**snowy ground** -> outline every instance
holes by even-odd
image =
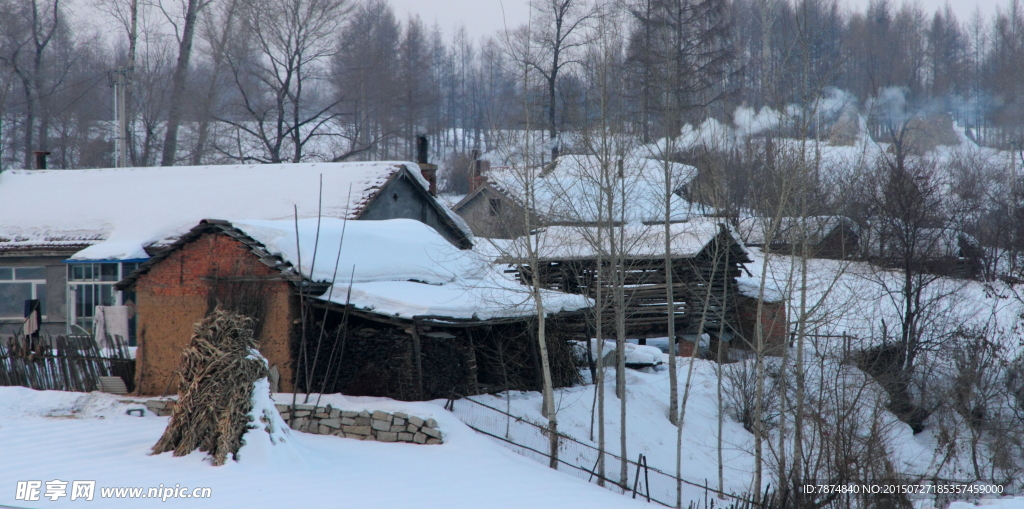
[[[126,398],[97,393],[43,392],[15,387],[0,388],[0,507],[58,507],[79,504],[65,496],[54,503],[43,497],[38,503],[15,500],[17,480],[97,480],[95,507],[143,507],[155,500],[99,499],[100,487],[154,487],[161,486],[212,487],[212,499],[167,499],[167,504],[184,507],[281,507],[371,504],[376,507],[512,508],[517,507],[632,507],[638,502],[557,472],[513,453],[470,430],[449,413],[432,403],[403,403],[384,399],[331,396],[322,400],[340,408],[400,411],[438,421],[446,443],[433,446],[368,442],[293,432],[286,444],[243,447],[240,461],[213,468],[199,452],[178,459],[169,454],[150,456],[149,451],[163,431],[169,419],[148,414],[142,418],[124,415],[126,410],[143,406],[124,402]]]

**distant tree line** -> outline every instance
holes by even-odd
[[[51,168],[103,167],[114,164],[114,108],[111,84],[119,73],[127,80],[128,163],[139,166],[206,163],[413,158],[416,135],[428,135],[440,154],[493,150],[507,131],[530,127],[548,131],[547,153],[556,156],[566,138],[599,116],[602,86],[588,70],[608,52],[599,51],[595,28],[612,11],[622,11],[623,36],[609,71],[632,85],[615,99],[626,130],[647,142],[709,117],[727,121],[737,106],[782,108],[815,101],[833,89],[843,90],[862,111],[893,88],[919,111],[951,113],[978,143],[1007,148],[1020,139],[1024,114],[1024,10],[1018,0],[1008,0],[993,17],[959,20],[949,7],[930,13],[915,4],[875,0],[863,11],[847,11],[834,0],[632,0],[625,2],[550,0],[536,2],[531,23],[473,41],[463,29],[449,35],[415,17],[400,20],[385,0],[99,0],[93,26],[80,23],[83,6],[58,0],[0,0],[0,156],[3,168],[33,167],[35,151],[49,151]],[[536,74],[517,72],[524,60]]]

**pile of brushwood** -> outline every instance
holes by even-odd
[[[258,353],[252,318],[217,308],[196,325],[189,346],[184,349],[179,372],[179,398],[167,428],[152,450],[153,455],[173,450],[175,456],[187,455],[196,449],[210,454],[214,465],[223,465],[229,454],[237,460],[237,454],[243,443],[242,437],[249,427],[253,388],[256,381],[270,375],[265,361]]]

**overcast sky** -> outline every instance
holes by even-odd
[[[523,23],[527,20],[529,11],[529,0],[389,0],[397,15],[403,18],[411,13],[417,14],[429,25],[436,23],[450,36],[459,25],[464,25],[469,35],[475,39],[501,31],[506,24],[511,28]],[[962,22],[967,22],[978,8],[986,18],[994,14],[997,6],[1005,6],[1010,0],[917,0],[924,10],[930,14],[949,3]],[[863,10],[871,0],[839,0],[840,4],[852,9]],[[898,5],[906,0],[892,0]]]

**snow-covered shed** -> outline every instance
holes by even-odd
[[[746,245],[754,247],[767,247],[775,252],[788,253],[792,252],[801,253],[805,241],[811,257],[842,259],[857,255],[860,228],[852,219],[842,216],[820,216],[772,218],[768,217],[750,216],[739,220],[737,230]]]
[[[43,331],[54,335],[92,330],[95,305],[130,305],[135,299],[130,293],[117,292],[112,285],[132,272],[142,262],[180,238],[205,217],[241,217],[253,219],[335,218],[368,219],[410,218],[426,223],[454,245],[464,249],[472,246],[472,233],[462,220],[428,193],[429,185],[416,164],[404,162],[360,162],[89,169],[85,170],[16,170],[0,173],[0,300],[0,328],[20,326],[25,299],[43,300]]]
[[[910,268],[919,272],[924,272],[953,277],[967,278],[976,277],[981,271],[984,252],[976,238],[963,231],[952,227],[936,228],[915,228],[893,218],[879,218],[872,221],[862,234],[860,246],[860,253],[863,258],[881,266],[900,268]]]
[[[531,226],[591,226],[603,223],[655,223],[665,221],[666,163],[669,180],[670,221],[683,221],[709,212],[702,206],[688,202],[680,196],[680,191],[697,173],[696,168],[680,163],[663,161],[634,154],[620,160],[609,161],[590,155],[564,155],[544,167],[526,168],[509,166],[489,168],[473,191],[453,207],[454,211],[464,218],[477,236],[508,239],[526,234],[526,215],[528,210]]]
[[[612,308],[615,286],[625,288],[626,334],[632,338],[666,337],[669,314],[674,317],[676,333],[693,337],[705,333],[727,340],[740,331],[736,316],[737,279],[741,274],[743,264],[751,261],[745,247],[728,224],[716,218],[695,218],[689,221],[671,224],[668,235],[672,262],[670,271],[665,270],[665,225],[628,224],[611,230],[588,227],[564,226],[548,227],[534,235],[496,245],[499,261],[509,264],[523,283],[529,283],[536,272],[544,288],[584,295],[604,303],[603,334],[607,339],[616,336]],[[672,275],[673,289],[671,306],[668,301],[667,284],[669,271]],[[531,251],[536,253],[538,267],[531,266]]]
[[[399,399],[429,399],[476,392],[501,385],[533,390],[538,379],[530,334],[537,315],[526,289],[473,250],[461,250],[427,225],[414,220],[352,221],[335,218],[310,218],[297,220],[204,220],[141,266],[117,286],[136,295],[138,301],[139,339],[137,386],[143,395],[173,391],[173,372],[193,324],[216,305],[231,308],[256,318],[260,349],[279,376],[278,389],[393,397]],[[562,317],[590,307],[591,301],[583,296],[545,291],[552,361],[556,368],[556,382],[566,386],[576,380],[571,348],[557,326]]]

